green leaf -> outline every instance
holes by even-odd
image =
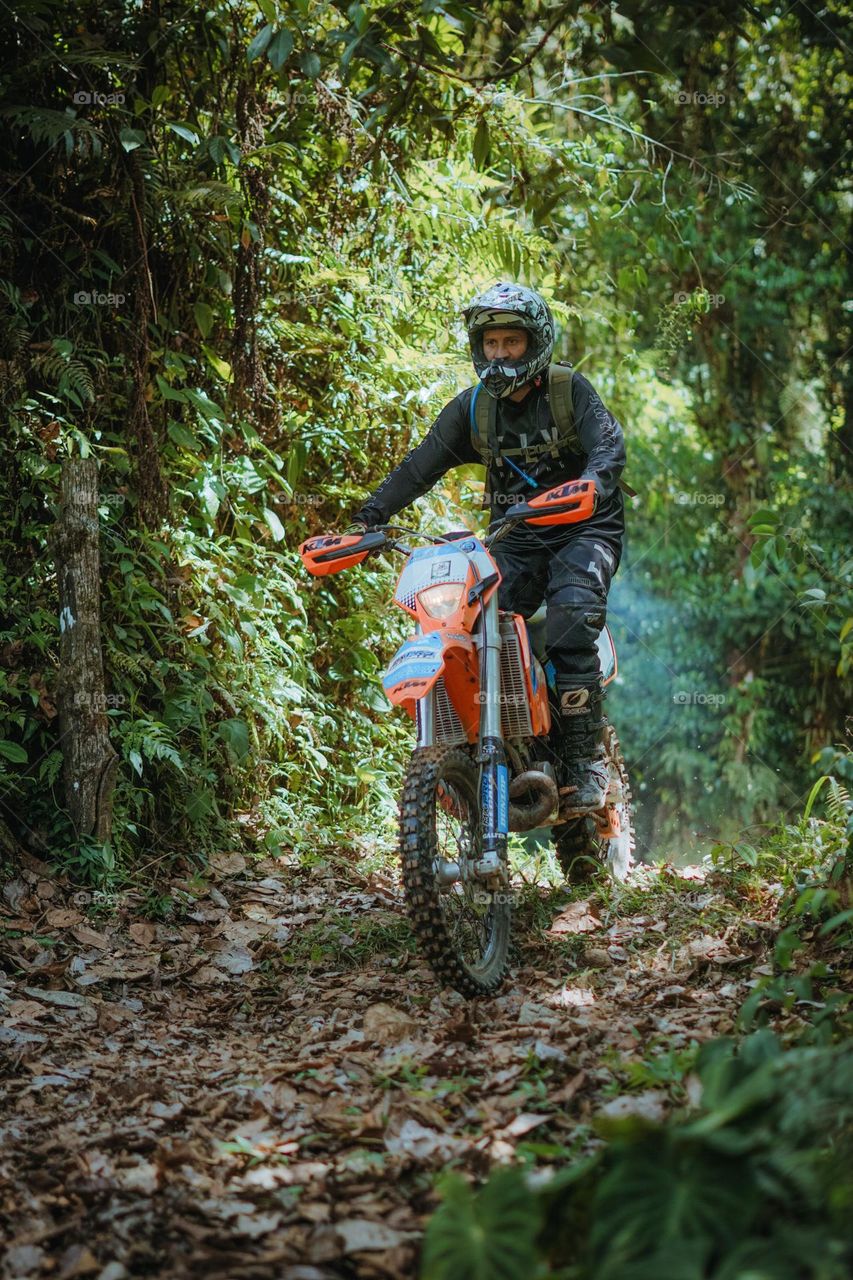
[[[749,526],[754,531],[756,526],[771,526],[774,530],[779,522],[779,513],[771,509],[763,508],[751,514],[749,518]]]
[[[164,399],[181,403],[187,403],[187,397],[183,391],[172,388],[159,374],[155,374],[155,380],[158,388]]]
[[[535,1241],[539,1223],[538,1207],[518,1170],[504,1169],[495,1172],[475,1198],[467,1183],[457,1175],[451,1175],[442,1182],[443,1201],[428,1225],[424,1243],[422,1280],[530,1280],[540,1272]]]
[[[292,51],[294,42],[291,33],[286,29],[281,29],[276,34],[269,45],[268,58],[274,70],[279,71]]]
[[[187,388],[184,394],[186,398],[201,414],[207,420],[225,421],[225,411],[204,392],[197,389]]]
[[[488,125],[485,115],[481,115],[475,129],[472,146],[472,155],[474,164],[477,169],[484,169],[488,158],[490,149],[490,137]]]
[[[274,542],[281,542],[285,537],[285,530],[277,514],[269,508],[264,508],[263,513],[263,517],[272,534]]]
[[[298,440],[291,447],[288,455],[287,466],[287,481],[292,491],[296,488],[303,473],[307,456],[307,449],[304,441]]]
[[[211,307],[205,302],[198,301],[194,305],[193,310],[195,319],[203,338],[207,338],[209,335],[213,326],[214,318],[214,313]]]
[[[307,77],[311,79],[315,79],[319,76],[321,68],[321,61],[318,55],[312,49],[303,53],[300,58],[300,68]]]
[[[822,775],[814,784],[809,794],[803,815],[805,819],[808,819],[818,796],[825,783],[830,781],[829,775]]]
[[[628,266],[621,266],[617,272],[617,283],[619,290],[625,293],[634,293],[636,281],[634,269]]]
[[[26,763],[28,760],[27,752],[20,745],[4,739],[0,739],[0,755],[15,763]]]
[[[200,140],[199,136],[190,126],[173,122],[167,122],[167,127],[178,136],[194,145],[198,145]]]
[[[195,435],[173,419],[170,419],[167,428],[168,436],[180,447],[192,453],[200,454],[204,452],[204,447]]]
[[[247,59],[250,63],[259,57],[266,49],[270,42],[273,32],[273,27],[268,23],[258,31],[249,44],[247,52]]]
[[[143,131],[129,128],[122,128],[119,134],[119,138],[122,146],[126,152],[130,152],[146,143],[146,136]]]
[[[205,344],[202,344],[202,349],[209,363],[216,373],[228,382],[232,380],[233,374],[231,365]]]
[[[228,719],[219,723],[216,729],[225,742],[229,750],[238,761],[244,760],[249,752],[249,730],[247,724],[241,719]]]

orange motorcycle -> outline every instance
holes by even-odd
[[[560,865],[571,879],[603,863],[617,880],[628,875],[633,845],[629,781],[615,732],[607,723],[604,737],[611,779],[603,808],[593,814],[571,810],[571,793],[560,793],[548,743],[552,715],[548,667],[544,654],[544,611],[528,620],[498,608],[499,569],[489,550],[521,521],[534,526],[568,524],[586,519],[593,511],[593,482],[572,480],[516,506],[482,539],[468,532],[432,536],[389,524],[363,533],[311,537],[299,547],[307,572],[323,576],[358,564],[372,553],[393,549],[407,556],[393,600],[416,620],[416,633],[402,644],[383,675],[383,687],[391,703],[403,706],[416,723],[416,744],[407,770],[400,806],[400,845],[404,890],[420,946],[437,976],[469,998],[496,993],[506,972],[513,900],[508,863],[508,834],[551,826]],[[606,626],[598,637],[603,684],[610,684],[617,672],[616,651]],[[422,539],[427,545],[414,548],[399,537]]]

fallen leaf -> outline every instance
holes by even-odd
[[[602,922],[595,914],[589,900],[570,902],[557,916],[547,932],[552,935],[577,934],[594,931],[602,928]]]
[[[233,1224],[235,1231],[240,1234],[255,1238],[268,1234],[280,1225],[282,1218],[282,1214],[277,1212],[263,1214],[259,1213],[250,1214],[242,1213],[237,1216]]]
[[[91,1005],[91,1001],[87,997],[80,994],[62,989],[53,990],[30,987],[23,987],[24,992],[42,1002],[63,1007],[80,1009]]]
[[[549,1105],[556,1103],[565,1105],[572,1099],[584,1083],[586,1078],[586,1071],[580,1071],[554,1093],[549,1093],[548,1098]]]
[[[7,1269],[6,1274],[18,1278],[26,1277],[41,1271],[45,1255],[42,1249],[35,1245],[22,1244],[10,1246],[6,1252],[4,1260]]]
[[[750,960],[750,955],[742,955],[732,952],[724,938],[706,935],[690,940],[685,946],[680,948],[677,954],[677,961],[682,966],[698,962],[721,964],[730,964]]]
[[[707,879],[707,871],[703,866],[697,865],[686,865],[679,868],[674,868],[676,874],[679,878],[690,881],[703,882]]]
[[[83,922],[83,916],[79,911],[69,908],[51,908],[46,913],[45,920],[48,926],[52,928],[69,928]]]
[[[554,996],[550,998],[552,1003],[564,1008],[575,1007],[586,1007],[595,1004],[595,995],[591,990],[579,987],[565,986]]]
[[[71,1280],[75,1277],[96,1273],[101,1270],[101,1265],[86,1245],[74,1244],[66,1249],[59,1260],[58,1280]]]
[[[210,855],[209,866],[221,876],[235,876],[246,870],[247,864],[245,857],[239,852],[233,851],[231,852],[220,852]]]
[[[382,1044],[391,1044],[399,1041],[419,1030],[419,1023],[407,1014],[391,1005],[384,1003],[378,1003],[370,1006],[364,1014],[363,1027],[366,1040]]]
[[[549,1115],[533,1113],[521,1113],[509,1124],[500,1131],[500,1137],[519,1137],[539,1126],[550,1121],[553,1118]]]
[[[254,960],[251,953],[246,947],[238,946],[231,946],[227,948],[212,954],[211,959],[216,966],[237,977],[254,969]]]
[[[71,932],[75,939],[84,946],[93,947],[97,949],[106,949],[109,945],[109,939],[103,934],[84,924],[72,926]]]
[[[439,1133],[420,1124],[417,1120],[407,1119],[402,1124],[397,1133],[386,1132],[384,1142],[387,1150],[393,1155],[407,1155],[416,1160],[429,1160],[437,1154],[443,1159],[448,1159],[465,1151],[468,1145],[464,1139],[445,1134]]]
[[[353,1218],[334,1224],[334,1229],[343,1241],[344,1252],[348,1254],[366,1251],[379,1251],[391,1248],[406,1241],[417,1238],[417,1233],[412,1231],[400,1231],[371,1220]]]
[[[624,1095],[611,1099],[599,1108],[597,1116],[612,1120],[620,1120],[630,1117],[636,1117],[654,1123],[660,1123],[665,1119],[667,1095],[661,1090],[650,1090],[638,1094]]]
[[[155,926],[151,923],[146,921],[139,921],[131,924],[129,928],[129,935],[133,942],[142,947],[151,945],[154,941],[156,934]]]

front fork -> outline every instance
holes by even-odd
[[[480,695],[481,705],[477,761],[480,766],[482,856],[471,868],[477,879],[503,885],[508,881],[507,852],[509,821],[509,779],[502,734],[501,711],[501,641],[497,592],[494,592],[483,608],[482,627],[476,639],[480,653]],[[435,694],[433,689],[416,703],[417,745],[423,747],[433,745],[435,738]],[[454,863],[447,863],[443,874],[448,881],[458,880],[460,868]]]
[[[478,762],[481,768],[481,801],[482,857],[473,867],[478,877],[503,883],[507,878],[507,854],[509,814],[508,770],[502,734],[501,711],[501,641],[497,592],[494,591],[484,607],[479,639],[481,658],[481,707]]]

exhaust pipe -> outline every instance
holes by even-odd
[[[550,816],[559,808],[559,794],[555,779],[546,773],[534,769],[521,774],[514,778],[509,787],[509,829],[516,832],[527,831],[543,825]],[[533,792],[536,797],[532,803],[524,805],[513,804],[512,800],[521,796],[526,792]]]

